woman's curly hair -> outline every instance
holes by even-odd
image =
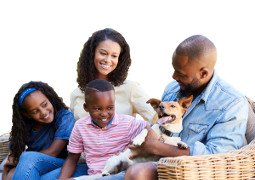
[[[26,144],[29,148],[30,142],[30,134],[34,120],[30,119],[23,115],[23,112],[25,112],[25,109],[20,106],[19,103],[19,98],[22,93],[23,92],[27,89],[30,88],[34,88],[37,90],[41,91],[48,99],[51,103],[54,109],[54,118],[56,114],[60,109],[68,109],[68,108],[57,94],[52,87],[51,87],[46,83],[39,81],[30,81],[29,83],[23,84],[15,96],[14,96],[12,108],[13,109],[12,122],[13,123],[12,128],[10,135],[10,149],[11,153],[10,155],[14,157],[14,161],[17,163],[21,154],[24,151]]]
[[[113,41],[119,44],[121,48],[121,51],[118,59],[118,63],[116,68],[110,73],[108,75],[108,81],[110,81],[114,86],[118,86],[122,84],[127,77],[129,68],[131,64],[130,51],[129,45],[127,43],[124,37],[118,32],[112,29],[108,28],[105,29],[101,30],[100,30],[93,33],[92,35],[84,45],[84,46],[81,52],[79,60],[77,64],[77,69],[78,75],[77,82],[81,91],[85,92],[85,88],[86,84],[92,80],[97,79],[96,74],[97,76],[97,70],[94,63],[95,50],[99,43],[108,39]]]

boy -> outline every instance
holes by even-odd
[[[87,173],[90,175],[101,173],[101,171],[104,167],[106,162],[110,157],[127,148],[130,141],[144,129],[149,123],[142,120],[138,120],[131,116],[125,115],[117,115],[115,112],[115,99],[114,88],[107,80],[97,79],[88,83],[85,90],[85,100],[84,107],[85,111],[89,112],[90,116],[79,119],[75,124],[69,142],[68,148],[69,154],[62,168],[59,179],[71,177],[74,172],[81,153],[85,152],[86,161],[89,169]]]

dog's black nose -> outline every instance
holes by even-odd
[[[162,110],[164,109],[164,106],[163,105],[159,105],[159,109]]]

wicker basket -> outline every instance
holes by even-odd
[[[3,161],[8,154],[9,150],[8,149],[9,137],[9,133],[7,133],[0,136],[0,163]]]
[[[194,179],[192,180],[203,179],[246,179],[250,179],[255,176],[255,139],[251,143],[244,147],[239,150],[231,151],[227,153],[216,154],[210,155],[188,156],[182,156],[173,158],[169,157],[165,158],[161,158],[158,163],[158,171],[159,179],[174,179],[187,180]]]

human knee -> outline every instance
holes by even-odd
[[[155,164],[151,163],[139,163],[134,165],[130,167],[129,167],[126,173],[125,180],[133,180],[140,179],[138,180],[147,179],[145,180],[152,179],[157,179],[157,168]]]
[[[134,177],[138,176],[138,175],[141,171],[141,166],[142,166],[140,162],[139,164],[135,164],[128,168],[125,176],[126,178],[124,179],[134,179]]]
[[[33,160],[33,158],[37,157],[37,153],[39,152],[34,152],[30,151],[32,152],[23,152],[20,157],[19,162],[28,162]]]

